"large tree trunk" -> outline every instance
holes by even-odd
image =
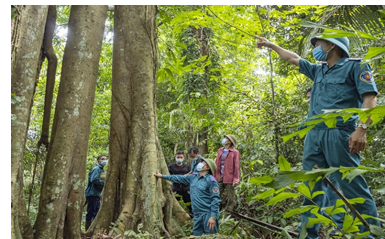
[[[156,179],[153,175],[158,169],[164,173],[169,173],[157,137],[156,114],[156,101],[155,97],[157,49],[156,36],[156,6],[115,6],[114,32],[113,76],[111,122],[110,161],[105,187],[102,196],[102,202],[100,211],[87,233],[96,234],[101,229],[108,229],[111,218],[116,221],[116,230],[111,230],[110,234],[122,234],[128,230],[136,231],[139,224],[143,226],[142,231],[148,231],[157,238],[161,236],[169,237],[178,233],[183,235],[183,231],[176,220],[183,221],[189,220],[188,214],[184,212],[176,201],[170,190],[170,183]],[[119,202],[114,204],[114,197],[119,197]],[[120,213],[118,217],[113,215],[118,209]]]
[[[38,213],[35,225],[36,231],[35,238],[64,238],[80,238],[81,213],[82,209],[84,194],[85,166],[91,120],[100,55],[105,21],[107,13],[107,6],[72,6],[69,22],[68,37],[63,58],[61,78],[55,113],[53,128],[44,172]]]
[[[20,210],[20,215],[25,215],[25,203],[20,200],[24,200],[23,185],[23,159],[30,112],[36,80],[36,76],[39,60],[39,54],[42,43],[44,29],[48,8],[45,4],[41,6],[18,6],[18,16],[12,20],[11,29],[12,27],[11,44],[11,91],[21,103],[11,105],[11,112],[14,118],[11,122],[11,183],[11,238],[21,238],[20,224],[24,232],[33,232],[28,220],[21,220],[18,216]]]

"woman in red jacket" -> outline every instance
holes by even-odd
[[[219,148],[217,156],[215,160],[217,167],[214,173],[214,177],[218,182],[220,186],[221,199],[225,190],[227,195],[228,201],[227,199],[226,209],[231,211],[234,209],[235,201],[235,195],[234,188],[239,182],[239,170],[240,154],[238,150],[233,147],[236,143],[236,137],[233,135],[224,135],[224,139],[222,141],[223,147]]]

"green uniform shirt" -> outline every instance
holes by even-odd
[[[180,183],[190,185],[190,190],[191,204],[194,217],[203,214],[207,214],[211,217],[219,218],[219,205],[221,200],[219,195],[219,184],[211,174],[206,174],[200,178],[199,173],[195,173],[188,175],[163,175],[163,178],[176,183]]]
[[[310,118],[319,114],[323,114],[323,109],[361,108],[363,101],[362,97],[364,93],[373,92],[378,93],[371,71],[371,67],[367,64],[362,67],[360,65],[360,60],[355,59],[351,59],[344,57],[339,60],[333,67],[329,68],[327,64],[317,64],[311,63],[301,58],[299,72],[304,74],[315,82],[312,88],[310,106],[308,116]],[[346,125],[351,126],[355,126],[358,116],[354,115],[344,124],[342,117],[338,117],[337,122],[337,127],[341,127]],[[327,127],[323,122],[315,127]]]

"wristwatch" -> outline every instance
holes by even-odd
[[[368,126],[365,124],[358,124],[358,127],[360,127],[365,130],[367,130]]]

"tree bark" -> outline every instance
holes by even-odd
[[[35,238],[80,238],[81,217],[84,195],[85,167],[89,135],[96,83],[98,75],[98,66],[101,50],[105,20],[107,13],[107,6],[77,6],[72,6],[68,26],[68,36],[63,58],[61,77],[50,144],[45,165],[38,213],[35,225],[36,231]]]
[[[195,27],[192,27],[192,31],[193,31],[199,44],[199,48],[200,54],[201,57],[206,56],[206,59],[202,62],[205,63],[208,61],[209,57],[209,50],[207,28],[201,27],[199,29],[195,29]],[[204,155],[208,154],[208,128],[209,127],[205,126],[199,129],[196,135],[196,139],[198,148],[201,155]],[[208,94],[208,79],[209,77],[208,66],[205,66],[205,68],[203,78],[203,85],[206,86],[202,89],[204,90],[203,94],[202,94],[204,98],[207,98]],[[202,105],[197,109],[200,113],[201,117],[203,117],[207,118],[207,110],[206,106]]]
[[[116,219],[115,227],[110,231],[110,235],[123,235],[125,231],[132,230],[137,231],[138,225],[142,223],[142,231],[148,231],[156,238],[163,236],[167,237],[184,233],[172,213],[174,207],[178,214],[180,221],[189,220],[189,215],[182,210],[179,204],[174,205],[175,199],[170,190],[170,182],[158,180],[152,175],[158,170],[164,173],[169,173],[157,137],[156,114],[156,70],[157,65],[156,20],[156,6],[115,6],[114,17],[114,38],[112,102],[111,117],[110,167],[107,175],[106,183],[102,196],[102,202],[100,211],[87,233],[95,235],[102,229],[107,229],[110,224],[110,218]],[[118,194],[120,199],[119,205],[114,204],[113,200]],[[114,216],[113,212],[119,209],[119,217]]]
[[[24,200],[23,183],[23,159],[30,112],[36,80],[36,75],[39,59],[39,54],[42,42],[48,6],[44,5],[40,6],[29,6],[18,6],[18,15],[12,20],[11,27],[11,93],[15,95],[17,99],[20,103],[11,105],[11,112],[14,118],[11,122],[11,146],[12,144],[11,153],[11,238],[21,238],[21,233],[19,225],[22,225],[24,233],[33,231],[29,221],[22,220],[18,216],[20,210],[20,215],[25,215],[25,203],[20,200]]]
[[[29,187],[28,210],[28,214],[29,212],[30,206],[34,184],[35,184],[35,179],[41,144],[45,145],[46,149],[48,149],[48,144],[49,130],[51,115],[51,111],[55,81],[55,78],[57,66],[57,58],[53,48],[52,41],[54,33],[56,22],[56,6],[54,5],[49,6],[47,17],[44,34],[42,50],[42,60],[39,69],[41,69],[41,65],[46,57],[48,60],[48,65],[46,81],[46,88],[44,106],[44,113],[42,126],[42,130],[40,138],[37,144],[37,150],[36,150],[34,167],[32,175],[32,182]],[[40,70],[38,70],[37,79],[39,76]]]
[[[49,7],[43,42],[43,56],[47,58],[48,62],[48,65],[46,81],[46,88],[44,106],[44,115],[43,120],[41,137],[38,143],[38,149],[41,144],[45,145],[48,150],[48,146],[49,128],[51,116],[51,111],[55,81],[56,72],[57,66],[57,58],[53,46],[52,42],[54,34],[56,23],[56,19],[57,13],[55,4]]]

